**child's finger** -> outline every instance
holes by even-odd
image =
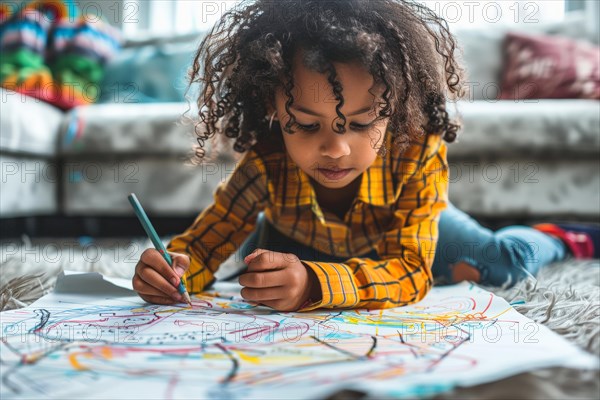
[[[180,278],[186,272],[190,265],[190,261],[189,256],[182,254],[169,252],[172,260],[172,268]]]
[[[172,261],[176,261],[180,264],[185,268],[189,267],[190,263],[190,259],[189,255],[180,253],[168,252],[172,260]]]
[[[136,275],[139,279],[137,283],[138,287],[133,288],[139,293],[145,293],[153,295],[157,295],[168,296],[179,301],[181,297],[177,289],[167,281],[156,271],[150,267],[141,268]],[[134,276],[134,285],[136,284],[136,280]]]
[[[247,255],[244,259],[244,262],[247,264],[253,259],[257,256],[263,253],[269,251],[265,249],[257,248],[259,249],[256,249],[251,253]]]
[[[135,288],[137,292],[140,297],[145,296],[161,297],[170,298],[172,302],[180,302],[184,300],[179,293],[172,295],[174,296],[170,296],[158,290],[149,284],[142,281],[140,284],[136,284]]]
[[[164,304],[168,302],[170,304],[176,303],[185,302],[182,297],[176,298],[169,297],[153,288],[150,286],[145,286],[145,288],[138,291],[138,295],[142,298],[147,300],[149,298],[161,298],[166,300],[160,302],[160,304]]]
[[[285,267],[290,261],[289,257],[287,257],[287,253],[283,253],[272,251],[265,250],[257,255],[247,263],[248,267],[248,272],[254,272],[267,271],[277,269],[281,269]]]
[[[250,272],[242,274],[239,278],[240,285],[252,288],[260,288],[284,286],[288,283],[289,273],[284,270],[269,270],[271,271],[259,272]]]
[[[285,291],[283,287],[267,288],[260,288],[260,289],[244,287],[241,291],[242,297],[247,300],[257,302],[263,302],[265,301],[282,299],[285,295]]]
[[[180,278],[170,265],[166,261],[160,253],[155,249],[150,248],[145,250],[142,254],[140,258],[141,262],[145,264],[155,270],[169,282],[176,287],[179,285]]]

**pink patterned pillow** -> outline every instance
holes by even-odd
[[[600,99],[600,47],[584,41],[579,41],[559,36],[533,35],[509,32],[506,36],[504,43],[504,51],[505,61],[502,80],[502,85],[499,99],[522,99],[567,98]]]

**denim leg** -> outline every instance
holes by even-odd
[[[253,232],[246,239],[242,244],[238,250],[238,257],[236,257],[236,260],[242,260],[248,255],[258,248],[260,247],[264,248],[264,243],[266,239],[266,230],[267,228],[266,223],[266,219],[262,210],[258,215],[255,228]]]
[[[565,245],[559,240],[540,232],[533,228],[519,225],[505,227],[494,232],[482,226],[468,215],[449,203],[447,209],[442,212],[439,224],[439,238],[432,270],[435,276],[447,282],[452,282],[452,268],[458,261],[463,261],[477,268],[481,275],[481,283],[496,286],[510,286],[519,280],[530,275],[536,275],[540,268],[550,263],[564,259],[567,253]]]

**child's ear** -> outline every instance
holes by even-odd
[[[276,110],[275,106],[271,103],[267,103],[266,107],[267,111],[267,116],[270,117]]]
[[[270,117],[276,110],[276,104],[275,95],[273,95],[273,97],[267,99],[266,102],[265,107],[266,105],[267,115]]]

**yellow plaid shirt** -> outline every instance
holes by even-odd
[[[357,196],[344,221],[332,213],[319,207],[309,176],[298,167],[285,152],[253,149],[244,154],[229,177],[216,188],[213,203],[205,209],[185,232],[172,238],[167,247],[168,251],[186,254],[191,257],[191,266],[184,276],[189,293],[199,293],[214,280],[214,273],[222,262],[239,249],[242,243],[254,230],[259,212],[264,210],[265,217],[277,230],[298,242],[314,248],[323,253],[348,258],[342,263],[301,260],[303,264],[314,271],[319,280],[322,292],[322,299],[302,309],[306,311],[318,308],[387,308],[405,305],[419,301],[426,295],[432,286],[431,268],[438,238],[438,220],[448,201],[448,176],[447,147],[439,135],[427,135],[414,140],[403,153],[393,149],[389,130],[387,136],[387,154],[383,157],[378,155],[372,165],[364,172]],[[357,257],[374,249],[381,260]]]

